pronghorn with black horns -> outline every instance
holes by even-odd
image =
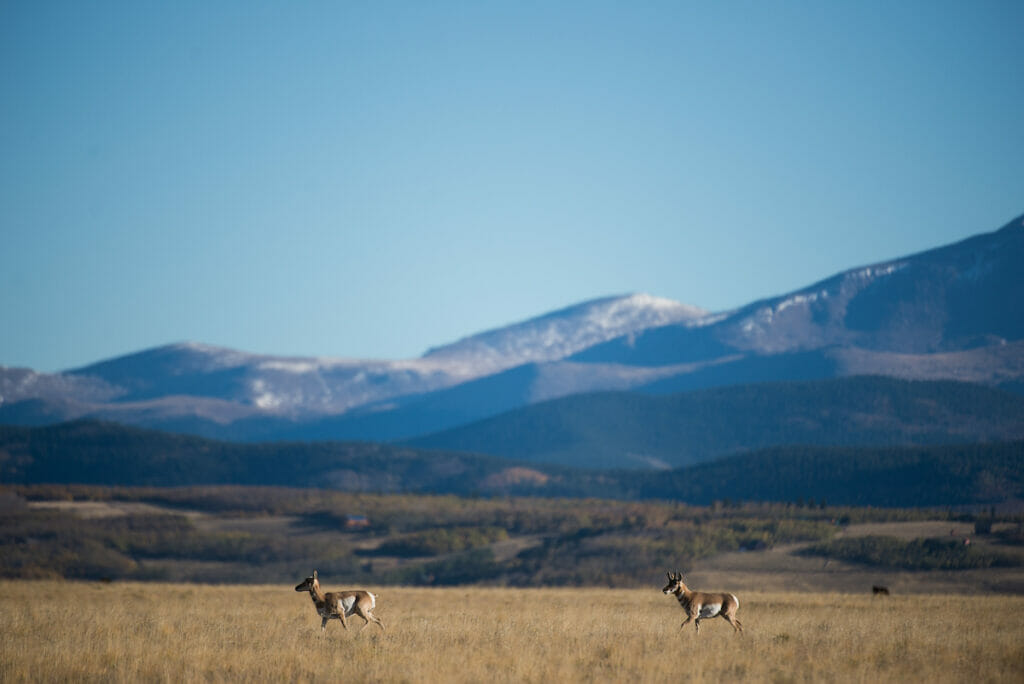
[[[678,571],[674,573],[667,573],[669,582],[663,589],[663,593],[675,595],[680,604],[687,613],[687,618],[681,625],[681,630],[692,620],[698,633],[700,621],[707,618],[721,617],[731,624],[736,632],[742,632],[742,625],[736,616],[739,606],[739,602],[736,596],[730,593],[707,593],[690,591],[684,583],[682,575]]]
[[[294,588],[296,592],[308,591],[316,608],[317,612],[322,618],[322,631],[326,631],[326,625],[330,619],[338,619],[346,630],[348,629],[346,618],[354,614],[363,618],[365,622],[360,628],[360,633],[372,620],[384,631],[385,627],[381,620],[371,613],[375,606],[376,596],[370,592],[362,590],[353,590],[324,593],[321,589],[317,576],[318,571],[314,570],[313,574]]]

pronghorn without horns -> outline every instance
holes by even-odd
[[[296,592],[308,591],[316,608],[317,612],[322,618],[321,628],[324,632],[329,619],[339,619],[345,629],[349,629],[346,618],[354,614],[363,618],[365,622],[360,628],[360,633],[372,620],[384,631],[385,627],[381,620],[372,614],[376,600],[375,595],[370,592],[362,590],[353,590],[324,593],[321,589],[315,569],[313,574],[294,588]]]
[[[682,575],[678,572],[674,573],[667,573],[669,582],[663,589],[663,594],[674,594],[687,614],[687,618],[681,625],[681,630],[692,620],[695,625],[695,629],[699,634],[699,624],[702,619],[721,617],[731,624],[736,632],[742,632],[742,625],[736,616],[739,606],[739,602],[736,596],[730,593],[707,593],[690,591],[684,583]]]

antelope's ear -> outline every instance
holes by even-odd
[[[313,572],[313,579],[317,579],[317,572],[315,569]]]

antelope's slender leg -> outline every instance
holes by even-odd
[[[742,632],[742,627],[738,620],[731,616],[727,614],[723,614],[723,618],[734,628],[734,631]]]
[[[328,623],[328,618],[322,618],[322,622],[321,629],[322,627],[322,632],[325,632],[327,623]]]
[[[363,609],[357,605],[354,612],[360,617],[364,619],[364,623],[357,632],[357,634],[361,633],[366,627],[370,621]]]
[[[357,606],[353,612],[364,620],[364,622],[356,632],[357,635],[361,633],[366,627],[370,622],[363,610]]]
[[[372,621],[380,626],[382,630],[387,631],[381,620],[375,616],[369,610],[365,610],[361,607],[357,606],[355,608],[355,613],[364,619],[366,621],[360,630],[360,632]]]

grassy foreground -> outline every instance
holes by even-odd
[[[1024,597],[872,596],[867,595],[739,593],[745,634],[739,636],[720,619],[704,622],[700,635],[678,629],[684,615],[676,602],[653,585],[650,590],[616,589],[381,588],[376,614],[387,624],[387,633],[371,624],[357,636],[360,619],[354,618],[347,633],[333,620],[324,636],[309,597],[286,586],[262,586],[0,581],[0,681],[384,681],[388,682],[581,681],[849,681],[1024,682]],[[326,591],[345,588],[340,581],[322,577]]]

